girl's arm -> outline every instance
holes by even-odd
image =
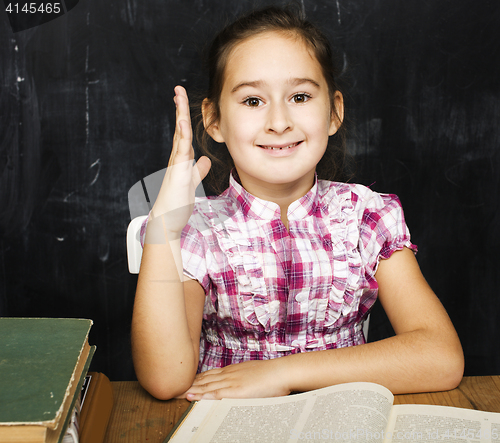
[[[181,231],[187,223],[192,212],[196,187],[209,170],[211,162],[203,156],[194,167],[193,162],[194,153],[191,144],[192,136],[187,95],[183,88],[176,87],[176,127],[171,156],[159,194],[151,212],[147,229],[132,318],[132,351],[137,378],[143,387],[157,398],[166,399],[181,394],[192,384],[197,370],[199,354],[199,341],[205,292],[198,282],[192,280],[184,281],[182,266],[180,243]]]
[[[197,376],[193,385],[186,393],[188,399],[234,397],[259,397],[285,395],[293,391],[305,391],[341,383],[356,381],[368,381],[382,384],[396,394],[445,390],[455,388],[462,378],[464,363],[462,348],[454,328],[444,308],[423,277],[413,253],[406,248],[396,252],[387,260],[381,260],[376,275],[379,286],[379,298],[395,331],[395,336],[376,342],[357,346],[323,351],[301,353],[271,360],[246,362],[208,371]]]
[[[136,294],[132,322],[132,351],[135,371],[140,384],[153,396],[160,399],[169,399],[181,394],[192,384],[197,371],[199,355],[199,344],[205,293],[198,281],[190,280],[180,283],[176,268],[173,281],[168,281],[169,275],[164,271],[173,265],[169,262],[169,251],[160,245],[145,245]]]

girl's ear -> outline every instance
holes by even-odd
[[[344,105],[343,96],[340,91],[336,91],[334,97],[334,107],[331,113],[331,118],[329,130],[329,135],[334,135],[338,130],[342,124],[344,117]]]
[[[209,135],[213,138],[213,140],[219,143],[224,143],[224,140],[220,131],[219,124],[218,120],[215,119],[216,114],[213,103],[206,98],[202,102],[202,111],[203,121],[205,129]]]

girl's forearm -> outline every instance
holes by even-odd
[[[463,355],[460,343],[454,331],[443,331],[441,335],[425,330],[416,330],[364,345],[321,351],[296,354],[282,358],[283,372],[287,380],[290,391],[305,391],[335,384],[357,381],[365,381],[377,383],[385,386],[395,394],[402,393],[427,392],[453,389],[459,384],[463,374]]]
[[[187,317],[182,275],[180,244],[178,238],[166,242],[162,224],[149,223],[137,287],[132,323],[132,349],[136,374],[142,385],[154,396],[160,398],[169,398],[182,393],[191,385],[197,369],[198,343],[192,343]]]
[[[204,372],[197,375],[193,384],[186,394],[189,400],[216,399],[227,397],[240,398],[277,396],[286,395],[292,392],[303,392],[341,383],[367,381],[384,385],[394,393],[426,392],[451,389],[459,385],[463,372],[463,355],[460,344],[453,329],[436,328],[432,330],[421,329],[406,332],[390,338],[373,343],[344,348],[300,353],[269,360],[259,360],[247,361]]]
[[[371,381],[384,385],[395,393],[425,392],[451,389],[457,386],[462,378],[464,365],[463,352],[458,336],[449,317],[444,308],[421,274],[413,252],[405,248],[394,253],[389,259],[381,260],[376,273],[376,277],[379,287],[379,299],[397,335],[386,339],[363,345],[326,351],[314,352],[290,357],[290,381],[292,389],[301,390],[333,384],[355,381]],[[307,376],[310,371],[314,376]]]

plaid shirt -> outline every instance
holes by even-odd
[[[192,217],[183,231],[181,242],[184,271],[188,277],[199,281],[206,293],[200,348],[199,372],[252,359],[269,359],[300,352],[350,346],[365,343],[361,326],[377,297],[378,285],[374,276],[380,258],[389,258],[393,252],[406,246],[414,250],[399,200],[396,195],[378,194],[361,185],[340,183],[318,180],[307,194],[290,205],[288,211],[288,232],[280,218],[279,205],[252,196],[231,175],[229,188],[220,196],[197,199]]]

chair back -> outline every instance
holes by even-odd
[[[143,221],[147,219],[148,215],[142,215],[134,218],[129,224],[127,230],[126,243],[127,241],[127,252],[128,264],[129,272],[133,274],[138,274],[139,273],[142,256],[143,249],[140,240],[140,231]]]

